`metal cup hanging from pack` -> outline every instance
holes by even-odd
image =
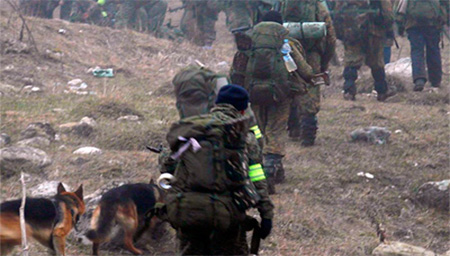
[[[289,36],[290,36],[297,39],[319,39],[325,37],[327,34],[326,23],[324,22],[286,22],[282,25],[289,30]]]
[[[162,189],[167,190],[171,188],[172,187],[171,184],[173,182],[176,180],[174,176],[172,174],[168,173],[164,173],[160,175],[160,176],[157,180],[157,185]]]

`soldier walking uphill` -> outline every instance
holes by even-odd
[[[160,28],[164,20],[167,8],[167,2],[164,0],[121,0],[120,5],[118,12],[116,16],[116,24],[115,24],[117,28],[127,28],[132,29],[134,24],[140,8],[144,8],[147,15],[147,19],[144,23],[146,27],[149,32],[156,35],[160,32]]]
[[[185,255],[248,255],[248,248],[245,231],[249,229],[249,219],[244,212],[249,208],[257,207],[261,215],[261,225],[258,234],[263,239],[268,236],[272,228],[273,206],[264,187],[267,186],[264,173],[260,166],[247,169],[245,155],[248,132],[247,118],[242,115],[248,105],[249,95],[242,87],[235,85],[226,85],[220,89],[216,99],[216,106],[207,114],[187,117],[172,125],[167,137],[173,154],[164,165],[168,166],[173,165],[174,160],[178,161],[174,172],[175,178],[166,200],[167,217],[172,226],[177,230],[177,235],[180,241],[180,251]],[[251,223],[255,224],[255,220],[251,218]]]
[[[358,69],[365,63],[371,68],[372,76],[374,79],[374,87],[378,94],[377,101],[385,101],[389,94],[385,75],[383,55],[384,39],[386,34],[386,30],[391,28],[393,24],[393,18],[392,5],[390,0],[348,0],[346,1],[336,1],[336,9],[334,21],[337,37],[343,41],[345,50],[345,68],[343,74],[345,80],[344,85],[344,98],[354,100],[357,92],[356,86],[356,82],[358,75]]]
[[[264,157],[264,168],[269,182],[269,193],[275,193],[275,183],[281,183],[284,179],[284,169],[281,161],[285,154],[285,142],[283,137],[289,113],[289,108],[291,100],[290,96],[305,91],[305,83],[314,76],[312,69],[307,63],[302,54],[303,50],[300,43],[294,39],[288,37],[289,31],[282,26],[283,22],[280,12],[270,11],[263,16],[262,21],[246,34],[240,33],[235,34],[238,51],[234,58],[231,73],[232,82],[243,86],[249,90],[250,94],[251,105],[264,136],[265,144],[263,151]],[[298,67],[289,71],[285,65],[284,57],[287,57],[292,54],[294,65]],[[283,56],[282,47],[291,48],[291,52]]]
[[[335,53],[335,46],[336,38],[331,18],[326,3],[321,0],[283,0],[281,9],[285,22],[325,22],[326,26],[326,36],[319,39],[313,39],[297,38],[301,43],[305,51],[308,64],[312,67],[315,75],[327,71],[329,63]],[[318,127],[317,115],[320,109],[320,87],[309,83],[308,92],[306,95],[296,97],[291,105],[291,111],[288,124],[289,128],[289,137],[295,138],[300,136],[302,141],[302,145],[306,146],[310,146],[314,145],[315,140]]]
[[[436,88],[440,87],[442,79],[442,66],[441,55],[439,46],[441,29],[442,30],[444,24],[449,25],[450,21],[449,16],[449,2],[444,0],[400,0],[396,10],[396,19],[399,29],[399,33],[402,37],[406,28],[411,47],[412,69],[413,73],[414,91],[422,91],[427,81],[430,81],[432,87]],[[425,64],[425,48],[426,49],[426,66]],[[427,65],[428,75],[427,80],[426,67]]]

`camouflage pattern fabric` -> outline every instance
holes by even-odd
[[[53,17],[53,12],[55,9],[59,4],[59,0],[20,0],[19,2],[19,6],[25,15],[38,17],[50,19]]]
[[[284,135],[286,131],[286,124],[288,119],[290,102],[291,101],[287,100],[277,104],[265,106],[252,105],[252,110],[253,110],[258,121],[258,124],[264,135],[264,139],[265,145],[264,144],[263,154],[268,154],[285,155],[285,142]]]
[[[429,20],[426,24],[422,21],[420,21],[411,16],[399,13],[398,12],[397,7],[399,6],[395,6],[396,14],[395,19],[397,23],[405,29],[409,29],[415,27],[431,26],[440,29],[445,25],[450,25],[450,16],[449,18],[450,10],[450,6],[449,1],[445,0],[438,0],[439,4],[439,19]],[[434,1],[432,0],[422,0],[425,1]],[[413,1],[420,1],[418,0],[410,0]],[[397,1],[397,5],[399,1]]]
[[[180,28],[184,35],[188,40],[194,41],[194,40],[196,33],[196,20],[195,5],[195,1],[191,0],[182,0],[184,6],[185,6],[184,10],[183,15],[180,21]]]
[[[139,9],[144,8],[146,16],[147,16],[143,22],[145,27],[147,31],[153,34],[157,35],[162,24],[164,20],[167,7],[167,2],[163,0],[142,0],[136,1],[122,0],[119,10],[116,17],[116,28],[127,28],[132,29],[136,20],[136,18],[139,14]]]
[[[299,22],[326,22],[327,32],[326,37],[320,40],[300,40],[306,51],[306,58],[307,62],[311,67],[314,74],[320,73],[327,70],[330,60],[334,57],[335,51],[336,35],[329,11],[324,4],[320,2],[322,0],[316,0],[315,8],[312,7],[311,0],[305,1],[304,0],[306,7],[309,7],[310,11],[315,11],[314,15],[305,15],[313,18],[309,20],[304,17],[299,17],[293,12],[290,17],[288,14],[286,21]],[[316,115],[320,110],[320,87],[308,83],[307,88],[307,94],[297,96],[292,102],[292,108],[296,108],[298,110],[292,112],[289,118],[290,122],[289,123],[296,127],[300,127],[300,119],[302,115]],[[289,13],[290,2],[296,2],[301,5],[303,1],[289,0],[285,0],[284,5],[284,13]],[[288,127],[291,129],[297,129],[293,127]]]
[[[220,232],[216,230],[200,230],[178,229],[177,234],[180,243],[179,250],[184,255],[244,255],[248,254],[248,247],[246,239],[246,233],[241,224],[237,224],[225,232]],[[257,191],[261,198],[257,206],[259,212],[262,218],[272,219],[274,206],[268,196],[266,179],[263,179],[252,183],[256,186]],[[246,157],[250,165],[259,158],[260,150],[255,133],[249,132],[246,138]],[[221,104],[211,110],[212,115],[217,115],[222,119],[224,114],[234,119],[238,114],[236,109],[230,105],[226,104]],[[162,151],[165,153],[160,157],[160,161],[168,158],[168,151]],[[244,219],[246,213],[242,212],[242,216],[236,216],[238,220]]]
[[[245,27],[251,27],[252,25],[252,19],[253,21],[252,15],[253,11],[251,9],[251,1],[245,0],[240,0],[238,1],[234,0],[236,1],[231,1],[231,2],[228,8],[225,8],[225,12],[227,17],[227,26],[230,31],[236,28]]]
[[[320,86],[315,86],[308,82],[307,94],[298,96],[298,101],[299,113],[300,115],[311,114],[317,114],[320,110]],[[315,73],[321,73],[321,55],[317,52],[311,51],[313,52],[307,52],[306,57],[308,63],[312,68]]]
[[[372,69],[377,69],[384,68],[384,58],[383,54],[384,42],[384,38],[376,36],[370,36],[363,44],[353,45],[348,45],[344,43],[345,52],[344,61],[346,67],[353,67],[360,68],[364,64],[368,65]]]
[[[195,11],[196,25],[198,30],[194,42],[195,43],[200,46],[211,46],[216,39],[216,35],[215,24],[218,19],[218,15],[220,11],[220,6],[213,4],[214,0],[198,0],[195,7]]]
[[[70,18],[71,13],[73,4],[74,4],[75,0],[63,0],[63,2],[61,6],[60,13],[60,19],[67,20],[71,19]]]

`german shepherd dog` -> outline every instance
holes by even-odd
[[[149,184],[142,183],[132,184],[126,184],[110,190],[103,195],[98,205],[94,211],[91,220],[91,229],[86,232],[86,237],[93,242],[93,255],[98,255],[99,248],[100,244],[110,240],[113,228],[117,224],[124,230],[124,247],[136,255],[142,254],[142,251],[136,248],[133,243],[137,241],[146,230],[151,227],[155,227],[157,220],[151,213],[157,202],[163,202],[163,193],[154,183],[152,179]]]
[[[83,199],[83,190],[82,185],[74,192],[68,192],[60,182],[57,189],[57,194],[51,198],[27,198],[24,211],[27,237],[32,237],[43,245],[51,249],[59,255],[65,255],[65,238],[75,226],[81,216],[85,211],[85,205]],[[5,255],[11,252],[16,245],[20,245],[22,241],[20,224],[19,211],[21,200],[6,201],[0,205],[0,251],[1,255]]]

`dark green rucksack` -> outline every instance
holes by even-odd
[[[440,5],[439,0],[408,0],[406,11],[406,15],[408,18],[416,20],[420,24],[425,25],[423,26],[440,24],[441,14]]]
[[[234,191],[241,191],[247,184],[247,171],[244,162],[245,139],[249,128],[247,118],[233,119],[222,113],[211,114],[195,116],[183,119],[172,125],[167,137],[172,152],[177,152],[171,157],[180,159],[174,174],[175,180],[172,184],[172,188],[167,198],[167,209],[169,221],[174,228],[202,229],[209,228],[225,231],[236,220],[237,216],[241,216],[244,211],[238,209],[239,205],[238,198],[232,195]]]
[[[192,65],[190,65],[179,71],[172,80],[172,84],[174,85],[176,100],[176,105],[181,119],[182,118],[189,117],[195,115],[206,114],[214,106],[216,82],[218,78],[222,77],[224,76],[219,75],[213,71],[206,68]]]
[[[238,47],[238,51],[235,55],[231,72],[231,79],[233,83],[243,86],[249,92],[251,103],[255,105],[267,105],[282,101],[287,98],[290,93],[289,73],[286,68],[281,51],[281,48],[288,34],[288,30],[278,23],[272,22],[261,22],[255,26],[249,34],[235,34]],[[245,42],[244,44],[237,41],[241,40]]]

